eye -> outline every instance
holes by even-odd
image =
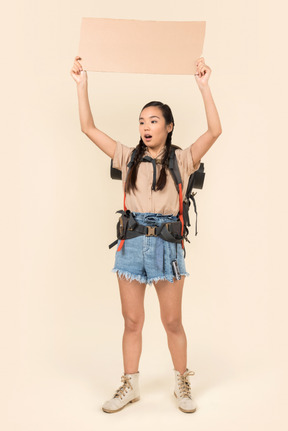
[[[157,120],[152,120],[152,123],[155,122],[157,123]]]

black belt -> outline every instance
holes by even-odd
[[[180,243],[182,239],[181,234],[181,221],[172,222],[164,223],[159,226],[147,226],[138,224],[135,228],[131,229],[127,229],[125,238],[128,239],[137,236],[141,235],[150,236],[159,236],[167,241],[172,242],[178,242]],[[122,239],[121,237],[117,239]]]
[[[179,221],[162,223],[160,226],[152,226],[142,225],[138,224],[129,210],[125,211],[121,210],[116,212],[122,213],[117,224],[117,240],[110,244],[109,249],[116,245],[119,239],[130,239],[142,235],[148,236],[149,237],[154,236],[158,236],[163,239],[170,242],[177,243],[181,243],[184,237],[181,235],[182,225],[180,219]]]

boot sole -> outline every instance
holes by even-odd
[[[140,400],[140,396],[139,396],[128,402],[120,408],[116,410],[112,410],[104,409],[102,406],[102,409],[104,412],[111,413],[117,412],[121,410],[125,407],[130,403],[132,403],[136,402]]]
[[[183,412],[187,413],[191,413],[195,412],[197,408],[196,408],[192,410],[186,410],[178,406],[179,409]],[[178,400],[178,398],[175,392],[174,393],[175,396]]]

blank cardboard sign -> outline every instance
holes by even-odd
[[[78,53],[82,60],[80,60],[84,70],[91,71],[154,74],[196,74],[196,61],[202,54],[206,25],[206,21],[150,21],[103,18],[82,18],[80,36],[80,41]]]

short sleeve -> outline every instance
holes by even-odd
[[[200,160],[195,167],[192,156],[191,148],[192,144],[190,146],[183,150],[179,149],[175,151],[176,156],[179,167],[185,174],[189,176],[194,172],[198,170],[200,166],[201,160]]]
[[[113,168],[119,169],[122,170],[123,166],[127,166],[128,161],[131,154],[134,148],[130,147],[124,145],[118,141],[116,141],[116,147],[113,159]]]

